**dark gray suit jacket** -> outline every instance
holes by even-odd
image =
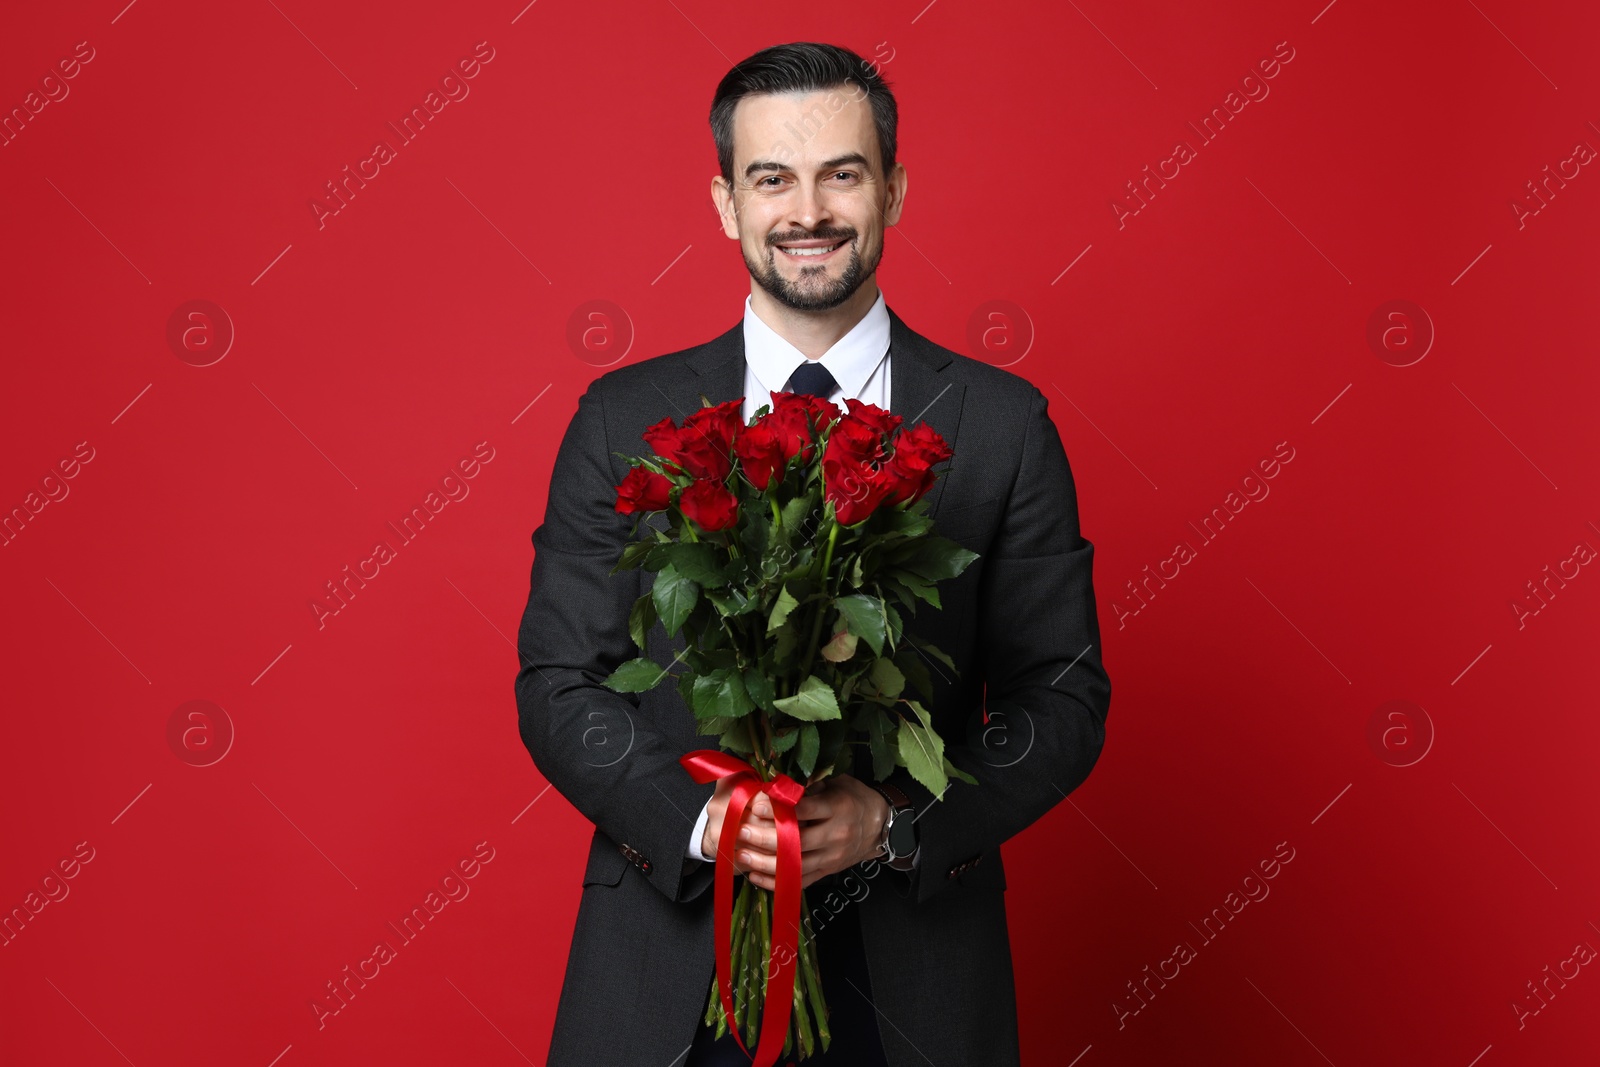
[[[1080,535],[1074,479],[1043,393],[1025,378],[942,348],[913,331],[891,310],[891,410],[911,425],[926,419],[954,450],[954,459],[928,496],[937,531],[982,555],[960,577],[939,584],[943,610],[919,603],[915,617],[903,611],[909,634],[950,654],[960,678],[927,656],[935,692],[929,707],[951,760],[981,783],[954,782],[939,801],[900,768],[891,778],[917,805],[919,866],[910,874],[872,863],[817,881],[806,892],[814,924],[824,923],[844,906],[857,908],[889,1067],[1018,1064],[1016,1013],[1000,844],[1032,824],[1086,779],[1102,748],[1111,687],[1103,664],[1091,574],[1093,545]],[[632,522],[613,508],[627,465],[613,453],[646,454],[642,430],[666,416],[679,420],[700,406],[699,393],[718,403],[742,396],[745,372],[742,322],[708,343],[608,371],[584,392],[555,458],[544,522],[535,530],[530,595],[517,640],[521,663],[515,685],[521,736],[539,771],[595,826],[548,1059],[550,1067],[682,1064],[705,1006],[713,968],[711,865],[685,856],[693,824],[715,785],[694,783],[677,758],[717,741],[696,734],[694,718],[670,681],[645,694],[615,694],[600,683],[617,664],[638,654],[628,635],[628,611],[655,576],[642,568],[611,575]],[[647,653],[664,667],[684,645],[656,624]]]

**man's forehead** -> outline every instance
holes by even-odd
[[[774,165],[798,170],[832,165],[856,153],[870,164],[877,158],[875,136],[870,107],[855,87],[847,85],[828,90],[774,94],[753,94],[740,99],[734,115],[735,170],[742,173],[755,164],[763,171],[772,170]]]

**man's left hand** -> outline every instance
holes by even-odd
[[[802,887],[807,887],[820,878],[847,869],[880,854],[879,842],[890,811],[887,800],[877,790],[848,774],[835,774],[808,787],[806,794],[794,807],[800,826]],[[777,827],[768,804],[759,805],[766,817],[756,812],[758,802],[766,799],[764,794],[753,800],[738,839],[738,866],[746,871],[751,884],[773,891],[777,866]]]

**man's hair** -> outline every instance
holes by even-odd
[[[829,44],[800,42],[775,45],[749,56],[731,69],[718,85],[710,111],[710,123],[723,179],[734,186],[733,118],[737,103],[746,95],[825,91],[848,85],[860,87],[851,94],[859,98],[863,91],[872,109],[884,176],[894,167],[897,143],[897,106],[893,94],[877,68],[849,49]]]

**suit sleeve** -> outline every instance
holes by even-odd
[[[950,761],[977,779],[977,786],[953,779],[939,800],[900,767],[888,778],[911,798],[918,814],[919,861],[904,896],[920,904],[951,884],[950,869],[994,849],[1039,819],[1086,779],[1102,751],[1111,684],[1102,664],[1099,627],[1091,578],[1093,545],[1081,536],[1074,479],[1044,395],[1035,388],[1027,418],[1020,464],[979,582],[975,661],[983,670],[989,726],[970,731],[980,744],[962,744],[969,735],[943,736]]]
[[[615,483],[600,391],[593,385],[581,397],[554,461],[544,519],[532,535],[534,550],[529,597],[518,634],[519,668],[515,683],[520,735],[540,773],[609,839],[640,854],[635,866],[661,892],[677,903],[695,898],[711,884],[712,866],[687,856],[684,841],[716,785],[695,783],[677,759],[682,754],[640,709],[640,695],[616,693],[601,684],[617,665],[641,654],[628,633],[630,607],[641,593],[641,570],[610,573],[627,541],[633,518],[615,512]]]

